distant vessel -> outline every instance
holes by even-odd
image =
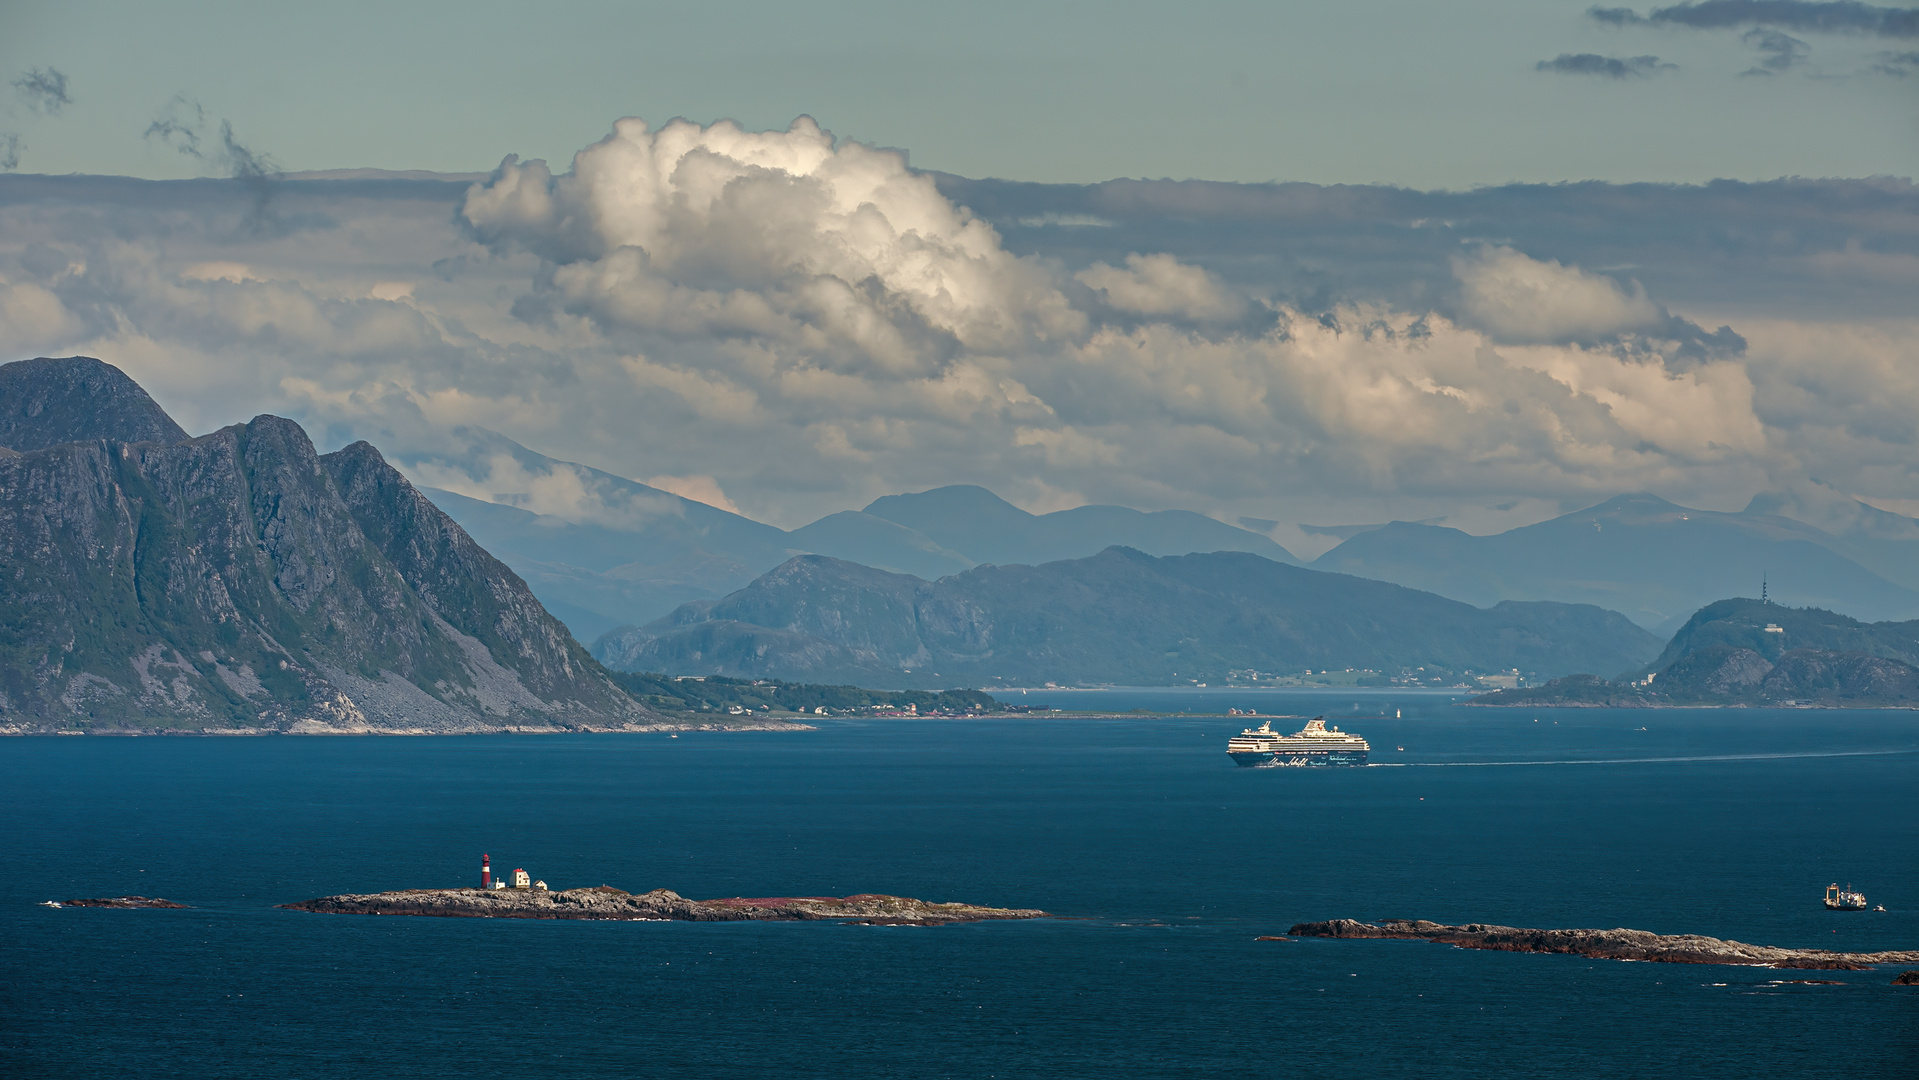
[[[1851,890],[1850,884],[1843,890],[1836,883],[1829,885],[1823,901],[1826,908],[1836,910],[1866,910],[1868,906],[1867,898],[1863,894]]]
[[[1322,717],[1310,720],[1301,731],[1289,736],[1273,732],[1270,720],[1256,729],[1247,729],[1229,741],[1228,752],[1237,765],[1248,767],[1366,765],[1370,747],[1366,740],[1356,735],[1327,728]]]

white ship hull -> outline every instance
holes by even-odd
[[[1273,732],[1269,721],[1257,729],[1248,729],[1229,740],[1228,751],[1237,766],[1258,768],[1365,765],[1371,748],[1366,740],[1358,736],[1326,728],[1322,718],[1314,718],[1298,734],[1288,736]]]

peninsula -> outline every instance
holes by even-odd
[[[691,900],[664,888],[636,894],[604,885],[560,891],[540,889],[413,889],[362,895],[329,896],[280,906],[287,909],[319,913],[484,918],[553,919],[636,921],[795,921],[842,920],[865,925],[939,925],[960,922],[1041,918],[1048,913],[1030,909],[1004,909],[957,903],[939,903],[880,894],[862,894],[845,897],[788,897]]]
[[[1567,954],[1595,958],[1652,962],[1735,965],[1795,969],[1868,970],[1877,964],[1919,962],[1919,950],[1853,953],[1760,946],[1696,935],[1660,935],[1632,929],[1571,929],[1547,930],[1479,924],[1447,925],[1424,920],[1385,919],[1373,924],[1341,919],[1293,925],[1287,933],[1295,937],[1427,940],[1465,948],[1515,952]]]

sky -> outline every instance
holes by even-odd
[[[1412,519],[1492,532],[1644,489],[1693,506],[1736,510],[1762,490],[1848,496],[1919,514],[1919,190],[1919,8],[1790,0],[1709,0],[1663,9],[1525,5],[810,5],[334,5],[324,12],[242,4],[19,4],[0,8],[0,359],[83,353],[121,365],[196,433],[269,411],[299,418],[327,449],[367,437],[421,480],[585,520],[600,512],[574,476],[458,454],[477,429],[788,527],[895,492],[977,482],[1034,511],[1098,501],[1269,522],[1282,544],[1310,546],[1298,525]],[[413,180],[338,173],[367,168],[462,174]]]
[[[982,0],[964,5],[838,0],[717,0],[704,4],[343,1],[325,6],[180,0],[162,5],[115,0],[11,0],[0,7],[0,68],[12,77],[50,67],[69,76],[73,101],[53,123],[16,100],[0,128],[22,137],[21,169],[157,177],[194,175],[195,163],[140,135],[178,94],[231,123],[244,143],[292,170],[346,167],[487,171],[507,152],[562,162],[619,117],[733,119],[750,128],[782,127],[802,113],[865,143],[910,150],[915,166],[973,176],[1063,182],[1149,177],[1399,184],[1423,189],[1582,179],[1700,182],[1717,178],[1912,176],[1919,161],[1919,81],[1910,58],[1919,39],[1856,19],[1705,26],[1595,18],[1579,0],[1359,0],[1338,4],[1237,0],[1054,2]],[[1578,57],[1620,62],[1618,72],[1582,73]]]

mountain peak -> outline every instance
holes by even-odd
[[[1030,519],[1034,516],[1005,500],[986,488],[975,485],[949,485],[922,492],[885,496],[875,500],[864,509],[865,513],[916,529],[961,516],[981,521]]]
[[[136,382],[115,366],[93,358],[77,356],[64,358],[38,358],[0,365],[0,446],[20,452],[30,452],[65,443],[101,439],[127,443],[184,441],[189,437]]]

